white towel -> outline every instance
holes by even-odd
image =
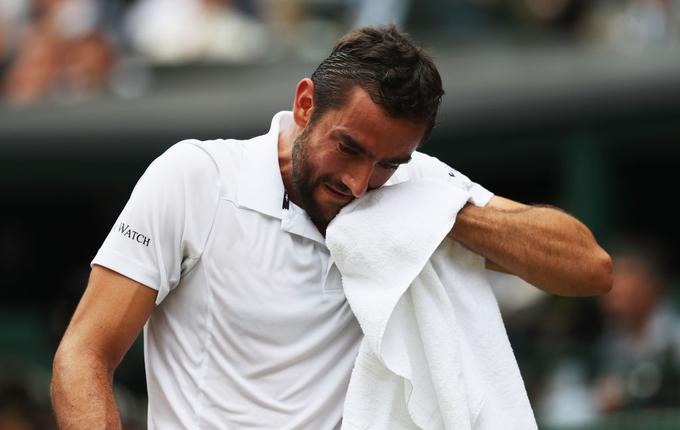
[[[351,376],[343,413],[343,429],[422,429],[529,430],[537,428],[527,394],[484,268],[484,259],[446,236],[452,227],[458,212],[469,199],[468,192],[454,181],[429,178],[419,178],[373,191],[344,208],[328,227],[326,241],[334,261],[341,273],[346,297],[365,334]]]

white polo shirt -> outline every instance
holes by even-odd
[[[278,133],[292,124],[292,114],[283,111],[274,117],[268,134],[248,140],[182,141],[169,149],[148,167],[92,263],[109,268],[158,291],[157,305],[144,329],[146,374],[149,400],[148,427],[152,429],[339,429],[344,397],[362,333],[344,297],[340,277],[322,237],[305,212],[291,202],[284,205],[284,188],[278,162]],[[419,175],[460,175],[437,159],[417,152],[410,163],[399,168],[385,186]],[[484,206],[493,194],[462,176],[471,189],[473,203]]]

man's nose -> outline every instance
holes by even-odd
[[[343,184],[351,191],[352,195],[356,198],[363,196],[367,191],[371,177],[373,173],[373,163],[363,163],[360,165],[356,166],[348,171],[343,178]]]

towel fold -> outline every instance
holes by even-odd
[[[341,274],[346,297],[365,335],[360,348],[351,377],[343,412],[343,429],[515,429],[528,430],[536,428],[535,420],[484,266],[484,259],[447,237],[458,212],[469,200],[469,193],[456,182],[432,178],[419,178],[376,190],[344,208],[328,227],[326,241],[333,259]]]

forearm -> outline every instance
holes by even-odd
[[[482,208],[468,205],[460,211],[450,235],[470,249],[520,277],[535,286],[549,293],[567,296],[583,296],[606,293],[611,287],[611,261],[606,252],[599,247],[587,227],[571,216],[555,208],[523,205],[513,202],[502,207],[492,205]]]
[[[55,357],[51,387],[52,403],[60,430],[100,429],[121,429],[121,422],[113,394],[112,385],[113,369],[105,365],[103,360],[92,351],[69,349],[66,345],[61,345]]]

